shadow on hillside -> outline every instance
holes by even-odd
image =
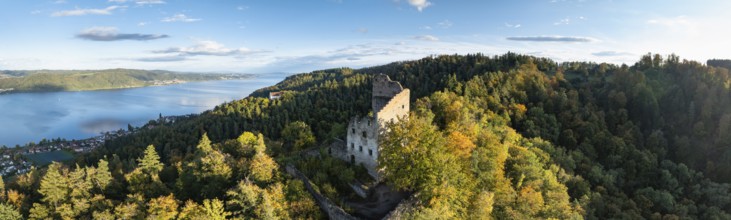
[[[390,187],[383,183],[380,183],[374,187],[367,198],[358,198],[346,201],[345,204],[351,208],[352,208],[354,216],[365,219],[381,219],[396,208],[400,202],[409,196],[409,193],[405,192],[395,191]]]

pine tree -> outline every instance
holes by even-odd
[[[139,167],[142,171],[148,174],[152,175],[156,175],[162,170],[164,165],[160,162],[160,158],[156,151],[154,146],[153,145],[149,145],[144,152],[144,154],[143,158],[138,159]]]
[[[4,201],[6,197],[5,184],[2,177],[0,175],[0,200],[3,200]]]
[[[7,220],[18,220],[23,219],[21,214],[13,206],[2,203],[0,203],[0,219]]]
[[[111,173],[109,169],[109,165],[107,161],[104,159],[100,159],[97,166],[96,171],[92,177],[95,188],[96,187],[102,191],[106,190],[107,186],[113,181],[113,178]]]
[[[171,219],[175,219],[178,213],[177,208],[178,210],[178,204],[172,194],[160,197],[153,199],[151,199],[148,203],[147,215],[147,219],[159,219],[164,220]]]
[[[206,199],[203,203],[203,207],[207,216],[207,219],[214,220],[225,220],[230,214],[231,213],[225,211],[224,208],[223,202],[217,199],[210,200]]]
[[[55,209],[58,205],[66,199],[68,195],[68,181],[66,177],[61,174],[61,166],[58,162],[53,162],[48,168],[46,175],[42,179],[40,189],[37,191],[43,196],[42,201],[49,205]]]

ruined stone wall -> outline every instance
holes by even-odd
[[[318,205],[325,214],[331,219],[354,220],[358,219],[345,212],[342,208],[338,206],[334,203],[330,201],[327,197],[323,196],[316,191],[314,189],[309,179],[292,165],[286,165],[285,168],[286,172],[295,177],[303,181],[304,185],[307,190],[313,197]]]
[[[387,75],[383,74],[379,74],[374,77],[372,84],[373,84],[372,93],[372,109],[374,113],[378,112],[395,96],[404,90],[400,83],[395,81],[391,81]]]
[[[384,128],[386,122],[396,122],[398,118],[402,118],[407,117],[410,107],[410,90],[406,89],[392,97],[389,101],[379,112],[375,113],[378,120],[381,128]]]
[[[373,117],[364,117],[362,118],[355,118],[350,121],[347,132],[346,152],[346,157],[342,159],[355,164],[361,164],[368,170],[369,174],[377,179],[378,175],[376,171],[378,152],[378,129],[379,127]]]
[[[374,117],[352,118],[348,125],[347,136],[344,148],[331,147],[331,152],[334,148],[336,150],[330,154],[334,156],[355,164],[362,164],[375,179],[379,181],[379,173],[377,169],[377,161],[379,154],[378,139],[380,132],[384,131],[385,122],[395,122],[398,118],[407,117],[410,107],[410,91],[404,88],[397,82],[391,81],[387,75],[379,74],[373,79],[372,109],[373,107]]]

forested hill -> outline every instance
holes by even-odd
[[[63,91],[75,91],[128,88],[179,83],[191,81],[221,80],[226,79],[237,79],[253,77],[253,75],[206,73],[186,73],[156,70],[114,69],[108,69],[106,70],[46,70],[24,71],[0,71],[0,90],[8,92],[40,92]]]
[[[17,210],[25,216],[83,218],[92,216],[125,218],[162,215],[183,218],[192,216],[256,218],[320,218],[324,216],[304,191],[301,182],[282,172],[283,164],[293,164],[309,177],[321,193],[337,202],[356,198],[347,185],[355,179],[367,181],[360,168],[329,157],[325,153],[318,159],[303,157],[298,152],[329,143],[334,138],[344,138],[347,122],[355,115],[369,115],[372,75],[383,72],[411,90],[413,107],[409,121],[391,125],[391,132],[383,138],[381,157],[386,182],[395,188],[412,192],[416,201],[402,210],[402,218],[415,219],[420,217],[470,219],[485,217],[500,219],[611,219],[731,219],[731,134],[731,84],[728,69],[711,67],[674,56],[647,55],[631,66],[580,62],[557,63],[548,59],[509,53],[501,56],[467,55],[444,55],[362,69],[333,69],[295,75],[276,85],[259,90],[247,98],[223,104],[196,117],[175,122],[152,121],[134,134],[110,141],[94,152],[77,158],[78,167],[53,165],[48,171],[36,170],[7,185],[7,201],[0,210]],[[53,179],[65,179],[70,183],[85,183],[82,169],[92,182],[99,182],[96,173],[112,173],[108,185],[93,185],[86,190],[53,184]],[[269,101],[267,94],[271,91],[285,91],[281,98]],[[364,215],[340,202],[341,206],[355,215]],[[83,206],[83,201],[92,201],[99,205]]]

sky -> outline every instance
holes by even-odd
[[[177,71],[262,73],[275,72],[306,72],[319,69],[343,67],[359,68],[421,58],[429,55],[482,53],[488,55],[500,55],[509,51],[553,59],[558,62],[571,61],[584,61],[634,64],[643,54],[650,52],[666,55],[674,53],[685,59],[702,62],[712,58],[731,58],[731,15],[728,11],[731,1],[689,0],[529,0],[497,1],[491,0],[192,0],[0,0],[0,69],[19,70],[48,69],[106,69],[111,68],[160,69]]]

